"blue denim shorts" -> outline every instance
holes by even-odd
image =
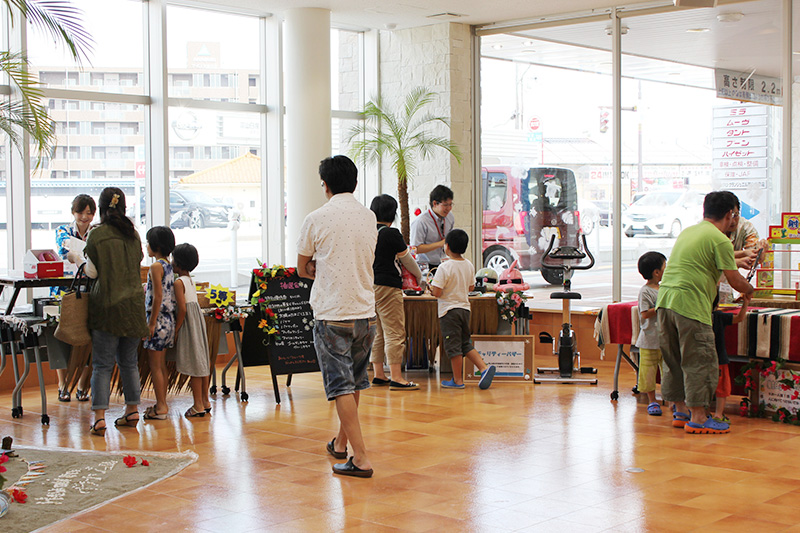
[[[376,317],[368,319],[362,319],[346,321],[332,321],[316,320],[314,327],[314,342],[327,398],[330,402],[337,397],[366,389],[370,386],[367,372],[374,337],[376,330]]]

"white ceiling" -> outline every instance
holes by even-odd
[[[720,7],[687,10],[623,18],[628,33],[623,36],[623,52],[629,55],[625,65],[627,75],[698,86],[709,86],[708,72],[694,67],[721,68],[776,77],[781,76],[781,32],[782,0],[735,1],[719,0]],[[449,21],[472,25],[485,25],[509,21],[534,22],[541,18],[569,14],[603,14],[613,5],[637,8],[670,5],[672,0],[629,1],[595,0],[502,0],[494,2],[485,0],[401,0],[394,2],[375,0],[182,0],[187,3],[222,5],[249,12],[271,13],[281,17],[288,8],[315,7],[330,9],[332,21],[336,26],[367,29],[408,28]],[[494,57],[567,67],[609,72],[611,39],[604,30],[611,22],[601,21],[519,32],[515,35],[536,39],[535,53],[521,50],[522,40],[496,34],[483,40],[483,52]],[[743,16],[739,22],[719,22],[718,15],[740,12]],[[794,28],[800,28],[800,0],[794,0]],[[629,56],[660,59],[667,63],[656,64]],[[795,30],[795,50],[800,51],[800,30]],[[461,17],[430,18],[441,13],[456,13]],[[795,55],[795,72],[800,72],[800,55]],[[491,45],[506,42],[509,46],[494,50]],[[579,49],[564,44],[585,46],[596,52]],[[686,31],[701,28],[709,30],[701,33]]]

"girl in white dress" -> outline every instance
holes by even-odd
[[[172,264],[174,271],[180,277],[175,280],[174,289],[177,310],[175,356],[177,372],[190,376],[190,385],[195,403],[185,412],[185,417],[203,417],[211,412],[210,401],[208,395],[210,371],[210,366],[205,321],[198,303],[195,286],[189,273],[199,264],[199,257],[196,248],[190,244],[184,243],[175,247],[172,254],[173,260]]]

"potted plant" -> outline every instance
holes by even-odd
[[[379,99],[367,103],[363,111],[364,122],[350,129],[346,141],[351,144],[351,156],[362,162],[379,162],[383,157],[387,158],[397,175],[398,197],[401,219],[401,232],[405,241],[409,243],[408,179],[412,177],[420,161],[430,158],[436,148],[444,149],[461,162],[461,153],[457,145],[448,138],[431,133],[431,127],[437,123],[443,124],[449,128],[449,118],[437,115],[427,110],[437,95],[425,88],[420,87],[413,90],[406,96],[404,104],[400,110],[392,110]]]

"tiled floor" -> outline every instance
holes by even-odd
[[[104,439],[88,435],[89,405],[50,403],[51,427],[40,426],[36,390],[25,394],[25,417],[11,419],[9,391],[0,392],[0,433],[13,435],[17,444],[117,450],[195,450],[201,459],[176,476],[89,513],[81,514],[46,531],[275,531],[535,531],[540,532],[645,531],[800,531],[800,427],[735,417],[731,435],[695,436],[671,427],[669,417],[651,417],[629,392],[634,373],[626,367],[620,382],[625,385],[618,403],[609,402],[613,365],[600,362],[600,386],[497,384],[485,392],[470,384],[465,391],[440,389],[433,374],[411,374],[424,385],[421,391],[396,392],[373,387],[362,396],[361,419],[376,475],[370,480],[335,477],[324,444],[334,435],[336,419],[333,405],[325,401],[318,373],[295,376],[290,391],[282,387],[283,403],[276,406],[267,367],[247,369],[249,404],[217,394],[212,418],[187,420],[180,415],[191,402],[187,394],[172,399],[170,418],[120,430],[109,429]]]

